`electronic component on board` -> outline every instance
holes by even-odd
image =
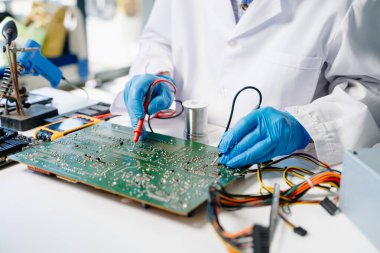
[[[35,141],[31,138],[29,138],[21,135],[16,131],[8,128],[0,127],[0,167],[6,165],[10,162],[8,158],[9,155],[22,151],[23,149],[33,143]]]
[[[27,164],[29,169],[60,178],[71,182],[80,183],[142,203],[144,207],[150,206],[155,207],[183,216],[191,216],[196,208],[206,201],[208,194],[208,189],[210,185],[216,182],[224,186],[244,173],[247,169],[230,169],[220,164],[213,165],[212,161],[218,152],[217,148],[199,143],[154,133],[147,132],[146,138],[138,142],[132,151],[134,133],[132,128],[122,126],[102,121],[102,122],[60,138],[53,142],[48,142],[12,156],[11,159]]]
[[[83,115],[76,115],[76,116],[51,123],[47,125],[40,127],[36,130],[34,135],[35,139],[43,141],[50,141],[55,140],[64,136],[68,134],[87,127],[95,124],[101,122],[101,120]]]

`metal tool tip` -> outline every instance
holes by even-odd
[[[213,160],[212,165],[216,165],[217,163],[218,158],[219,160],[219,156],[218,156]]]

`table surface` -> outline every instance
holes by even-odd
[[[0,170],[0,253],[90,252],[94,253],[103,252],[227,252],[206,218],[205,204],[197,210],[195,216],[190,218],[180,217],[152,208],[144,209],[141,205],[83,185],[71,183],[30,171],[25,165],[17,164]],[[308,235],[304,237],[297,236],[280,220],[271,247],[271,252],[312,252],[379,252],[349,220],[343,213],[333,217],[328,214],[321,206],[292,206],[290,220],[308,230]],[[55,105],[63,112],[97,100],[110,103],[117,92],[123,88],[126,78],[121,78],[105,85],[99,89],[86,88],[92,100],[86,99],[83,91],[77,90],[67,93],[51,90],[47,88],[39,91],[54,97]],[[221,215],[221,222],[230,231],[236,231],[254,223],[269,225],[269,207],[246,209]],[[166,121],[152,120],[153,127],[157,132],[178,137],[183,137],[183,118],[170,120],[170,128]],[[229,186],[230,191],[257,193],[259,185],[255,177],[251,176],[236,181]],[[216,145],[223,132],[222,128],[215,126],[209,126],[209,145]],[[126,125],[130,125],[127,116],[114,117],[111,122]],[[65,98],[71,96],[70,102]],[[32,134],[31,130],[25,134]],[[275,177],[269,181],[276,181]]]

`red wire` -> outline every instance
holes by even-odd
[[[168,110],[171,112],[167,112],[161,111],[157,112],[155,116],[153,117],[157,118],[161,118],[161,119],[165,118],[169,118],[176,114],[176,110],[170,109]]]
[[[112,116],[112,113],[108,113],[106,114],[105,114],[93,116],[93,118],[100,119],[102,119],[107,118]]]
[[[168,80],[164,79],[159,79],[155,80],[151,85],[150,88],[152,88],[159,83],[162,82],[166,83],[172,86],[174,90],[174,94],[176,94],[176,88],[174,84]],[[145,112],[147,112],[147,111],[150,101],[146,101],[145,100],[144,105]]]
[[[133,142],[136,143],[138,140],[142,132],[143,122],[144,122],[144,118],[143,118],[139,120],[136,128],[134,131],[135,134]],[[171,82],[165,79],[157,79],[151,84],[149,89],[151,89],[157,84],[161,82],[167,83],[168,84],[172,86],[174,90],[174,94],[176,93],[176,89],[175,85]],[[144,107],[145,113],[147,112],[150,101],[150,99],[145,98]]]
[[[167,113],[162,111],[157,112],[154,116],[151,117],[151,119],[156,118],[169,118],[174,115],[175,115],[176,111],[171,109],[168,110],[172,111]],[[151,84],[151,87],[153,87],[160,82],[164,82],[171,85],[172,86],[174,90],[174,94],[176,93],[176,89],[175,85],[171,82],[165,79],[159,79],[155,81]],[[144,108],[146,112],[149,105],[150,101],[146,101],[149,103],[144,104]]]

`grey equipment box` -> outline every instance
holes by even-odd
[[[380,147],[375,147],[373,148],[365,148],[350,152],[345,153],[342,173],[340,195],[340,208],[345,214],[372,243],[376,248],[380,250]]]

